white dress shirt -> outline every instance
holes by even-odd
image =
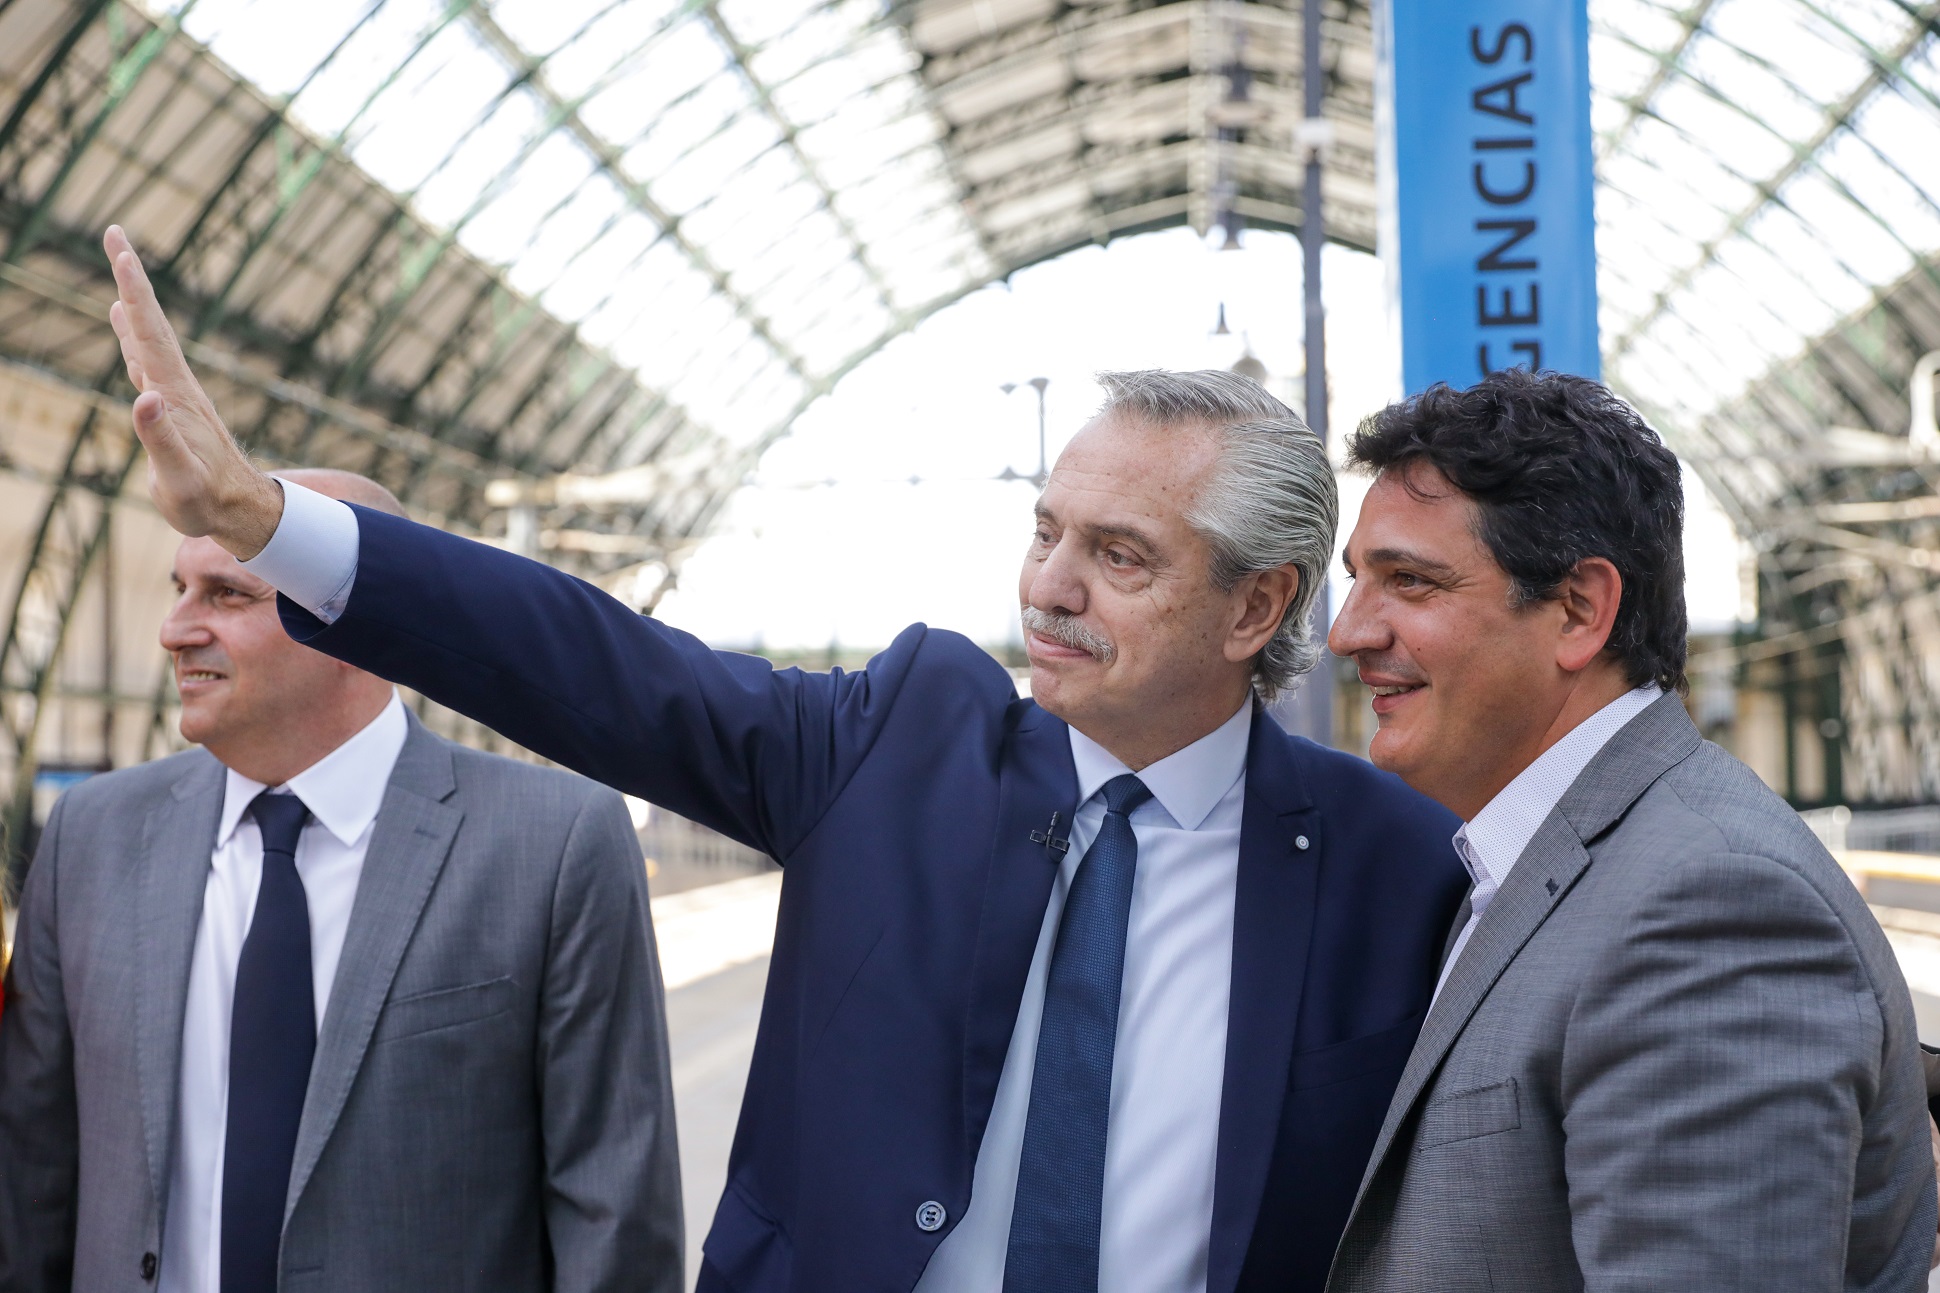
[[[1543,823],[1594,757],[1625,725],[1665,693],[1656,684],[1646,684],[1610,702],[1566,734],[1514,778],[1474,818],[1460,827],[1454,837],[1455,849],[1472,878],[1470,913],[1443,967],[1435,991],[1436,999],[1467,945],[1478,921]]]
[[[1099,1287],[1112,1293],[1194,1293],[1206,1287],[1230,994],[1234,915],[1247,750],[1253,716],[1250,702],[1213,733],[1136,774],[1154,796],[1130,815],[1138,851],[1126,942],[1103,1185]],[[1081,799],[1035,950],[974,1175],[969,1211],[932,1257],[916,1293],[997,1293],[1001,1290],[1052,946],[1077,865],[1105,818],[1101,786],[1129,769],[1074,728],[1070,733]]]
[[[1205,1290],[1223,1083],[1246,756],[1253,717],[1250,702],[1217,730],[1137,774],[1154,796],[1130,815],[1139,850],[1128,925],[1103,1188],[1100,1287],[1116,1293],[1195,1293]],[[973,1199],[965,1217],[942,1243],[917,1287],[917,1293],[999,1293],[1002,1283],[1052,943],[1073,876],[1105,816],[1100,787],[1129,769],[1075,729],[1070,734],[1081,803],[1044,918],[974,1175]],[[347,506],[284,480],[285,511],[271,542],[246,567],[328,623],[340,616],[355,579],[358,551],[357,519]]]
[[[177,1120],[159,1285],[160,1293],[219,1293],[221,1203],[227,1114],[229,1042],[237,965],[253,916],[262,873],[261,830],[245,811],[265,786],[230,769],[187,983]],[[316,1021],[322,1027],[375,819],[409,728],[402,705],[396,697],[363,730],[282,787],[302,799],[312,817],[300,835],[295,860],[309,910]]]
[[[280,478],[285,509],[269,542],[253,559],[241,563],[242,568],[268,583],[328,624],[339,619],[348,601],[356,571],[359,546],[357,518],[347,504]]]

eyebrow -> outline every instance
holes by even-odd
[[[1101,525],[1087,528],[1090,533],[1101,537],[1126,539],[1150,551],[1156,551],[1159,545],[1150,535],[1134,526],[1126,525]]]
[[[1455,567],[1410,550],[1395,548],[1378,548],[1364,554],[1364,560],[1369,563],[1406,566],[1414,568],[1425,574],[1442,579],[1451,579],[1459,573]]]
[[[1149,553],[1156,554],[1160,546],[1149,533],[1135,526],[1124,524],[1107,524],[1076,527],[1091,537],[1110,539],[1115,538],[1129,541],[1143,548]],[[1040,503],[1034,509],[1036,519],[1055,522],[1055,516]]]

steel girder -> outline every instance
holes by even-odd
[[[844,374],[936,309],[1001,276],[1074,247],[1172,223],[1208,229],[1227,209],[1255,224],[1295,229],[1304,181],[1292,132],[1303,112],[1297,16],[1265,0],[903,0],[886,8],[856,0],[780,5],[742,0],[376,0],[336,27],[309,31],[313,60],[268,57],[275,34],[312,12],[269,3],[229,5],[220,31],[191,3],[151,12],[101,0],[12,0],[0,16],[0,351],[109,401],[125,394],[92,306],[107,295],[92,239],[112,216],[133,228],[240,434],[269,458],[364,468],[393,485],[419,512],[464,528],[494,525],[480,488],[491,477],[656,467],[667,488],[649,504],[615,513],[556,512],[548,527],[610,530],[608,550],[559,556],[594,575],[613,569],[629,542],[676,565],[775,436]],[[1768,517],[1822,487],[1772,462],[1775,375],[1837,322],[1872,308],[1909,339],[1921,330],[1897,289],[1854,301],[1774,347],[1765,315],[1797,322],[1789,303],[1755,300],[1738,312],[1754,343],[1719,342],[1706,294],[1757,285],[1740,249],[1770,237],[1771,211],[1809,223],[1807,183],[1863,207],[1845,141],[1857,140],[1912,189],[1929,182],[1870,120],[1884,98],[1918,104],[1932,123],[1934,78],[1908,74],[1930,51],[1933,4],[1759,0],[1811,26],[1811,38],[1858,61],[1831,89],[1745,31],[1746,0],[1594,0],[1611,377],[1650,408],[1786,576],[1770,603],[1804,625],[1835,576],[1887,551],[1773,530]],[[1372,25],[1365,0],[1334,0],[1322,34],[1336,144],[1327,156],[1329,233],[1353,246],[1373,246]],[[120,487],[133,446],[75,430],[73,479],[54,490],[23,588],[78,588],[87,571],[89,499]],[[1785,154],[1766,166],[1689,105],[1701,99],[1755,130],[1767,114],[1742,93],[1754,73],[1810,108],[1809,121],[1764,120]],[[1891,432],[1885,403],[1899,359],[1822,366],[1858,426]],[[46,688],[23,626],[20,595],[0,658],[5,686]],[[1697,202],[1663,195],[1694,181],[1664,157],[1674,148],[1723,159]],[[1681,349],[1737,383],[1707,399],[1663,357]],[[1637,231],[1716,207],[1716,221],[1670,251]],[[1877,287],[1874,263],[1828,230],[1830,272]],[[1911,264],[1930,266],[1934,241],[1876,218]],[[120,451],[120,477],[95,463]]]
[[[1264,226],[1297,230],[1304,166],[1293,136],[1304,113],[1298,5],[1228,2],[1062,4],[1051,0],[1012,0],[994,22],[978,4],[915,2],[897,11],[923,61],[923,79],[948,130],[944,140],[966,204],[997,260],[1011,267],[1130,231],[1186,222],[1203,233],[1217,221],[1215,178],[1231,155],[1232,200]],[[1348,245],[1372,250],[1375,221],[1372,36],[1369,6],[1356,0],[1326,5],[1322,61],[1329,70],[1326,111],[1337,132],[1325,162],[1329,234]],[[1219,127],[1235,69],[1243,69],[1249,92],[1225,139]]]
[[[55,663],[138,449],[126,427],[126,384],[104,322],[109,286],[94,238],[109,219],[126,219],[151,257],[153,275],[217,397],[254,450],[275,461],[327,461],[376,470],[423,512],[462,526],[484,519],[478,487],[510,472],[548,472],[570,465],[545,434],[570,430],[582,394],[599,387],[604,417],[642,408],[683,423],[680,410],[467,255],[406,214],[408,209],[345,162],[340,147],[291,127],[282,108],[235,78],[165,18],[158,22],[115,4],[39,4],[0,8],[0,247],[0,353],[85,397],[61,470],[44,481],[44,508],[18,570],[0,644],[0,728],[10,773],[4,813],[13,848],[23,841],[38,728],[54,692]],[[318,235],[356,215],[380,234],[342,280],[390,262],[396,280],[440,278],[469,301],[407,393],[395,368],[378,379],[360,359],[343,311],[317,311],[303,332],[302,294],[286,291],[291,277],[314,281],[331,267]],[[419,340],[367,309],[366,326],[402,349]],[[506,362],[520,337],[546,359],[543,368]],[[510,441],[519,463],[469,447]],[[438,368],[462,352],[466,371],[441,383]]]
[[[1804,693],[1802,717],[1817,721],[1829,775],[1825,798],[1883,802],[1929,800],[1940,795],[1940,508],[1934,504],[1940,460],[1908,438],[1907,379],[1920,355],[1940,349],[1940,290],[1927,265],[1882,292],[1878,300],[1692,427],[1693,461],[1736,514],[1740,529],[1758,550],[1763,601],[1760,631],[1786,650],[1787,679]]]

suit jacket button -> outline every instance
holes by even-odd
[[[155,1278],[158,1267],[158,1258],[154,1252],[144,1253],[140,1263],[140,1276],[143,1281],[151,1281]]]
[[[1294,842],[1295,848],[1300,851],[1306,851],[1310,846],[1310,840],[1306,835],[1302,834],[1296,836]]]
[[[942,1228],[947,1219],[946,1209],[937,1201],[927,1201],[920,1206],[916,1213],[916,1226],[923,1232],[932,1233]]]

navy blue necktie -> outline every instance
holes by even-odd
[[[307,895],[295,864],[297,842],[308,813],[296,795],[263,792],[249,807],[263,834],[262,878],[252,921],[239,958],[233,1001],[220,1241],[220,1293],[276,1293],[280,1242],[293,1155],[316,1043],[316,1026]]]
[[[1061,918],[1049,970],[1005,1268],[1004,1293],[1094,1293],[1098,1284],[1103,1182],[1115,1046],[1130,905],[1138,846],[1128,815],[1152,794],[1136,776],[1124,773],[1102,787],[1107,810],[1100,831],[1078,866]]]

